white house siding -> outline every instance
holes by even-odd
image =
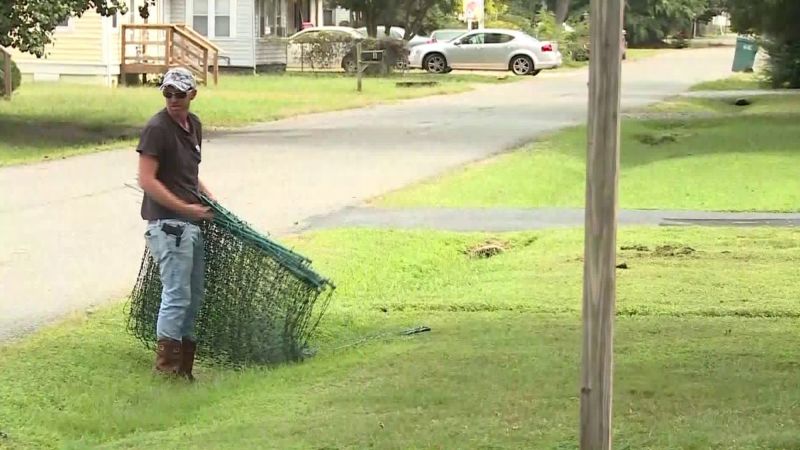
[[[276,39],[263,38],[256,41],[256,63],[259,71],[281,70],[285,68],[286,62],[286,44],[284,40]]]
[[[209,40],[221,49],[220,67],[230,66],[235,67],[255,67],[254,54],[254,0],[231,0],[235,9],[233,36],[229,38],[213,38]],[[191,8],[187,8],[186,2],[191,0],[171,0],[170,13],[170,23],[184,23],[191,26]]]
[[[158,19],[162,22],[169,22],[169,20],[172,14],[171,11],[171,3],[173,2],[167,1],[162,2],[164,3],[159,3],[159,5],[162,9],[160,19]]]
[[[326,15],[330,16],[330,21],[326,21],[323,25],[330,26],[339,26],[343,22],[350,22],[350,10],[342,8],[337,6],[333,9],[323,9],[323,18]]]
[[[270,5],[268,9],[271,13],[265,17],[268,36],[261,36],[258,20],[259,14],[254,24],[254,30],[256,50],[256,67],[258,71],[267,71],[284,70],[286,65],[286,37],[296,32],[290,19],[290,10],[291,6],[289,0],[263,0]],[[280,13],[275,12],[274,5],[280,5]],[[256,9],[260,1],[255,1]]]
[[[168,7],[169,13],[167,22],[172,23],[178,23],[182,24],[186,23],[186,9],[185,0],[172,0]]]

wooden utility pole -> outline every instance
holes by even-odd
[[[583,346],[581,384],[580,441],[582,450],[605,450],[612,448],[613,329],[615,309],[615,266],[618,192],[621,74],[621,48],[624,0],[591,0],[591,44],[590,51],[588,131],[583,305]]]

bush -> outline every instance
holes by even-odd
[[[590,38],[588,22],[583,21],[570,24],[575,30],[568,33],[563,33],[561,42],[559,43],[559,47],[563,55],[570,60],[578,62],[589,60],[589,42]]]
[[[773,88],[800,88],[800,42],[777,42],[765,40],[761,44],[768,56],[765,73]]]
[[[18,89],[21,83],[21,73],[18,68],[15,62],[12,59],[11,64],[11,68],[12,92]],[[5,95],[4,89],[5,85],[5,75],[3,71],[4,66],[4,62],[2,58],[0,58],[0,95]]]
[[[301,36],[293,41],[296,45],[294,50],[299,52],[299,58],[303,64],[309,66],[312,70],[317,69],[331,69],[335,61],[342,59],[355,45],[355,41],[352,37],[339,33],[330,33],[325,31],[317,33]]]
[[[392,72],[394,68],[399,68],[408,63],[408,50],[405,41],[384,36],[377,39],[366,39],[362,45],[362,49],[373,50],[384,50],[383,63],[380,67],[381,72],[386,73]]]
[[[536,15],[534,31],[536,39],[545,40],[558,41],[563,32],[563,28],[559,25],[553,12],[545,9],[543,9]]]

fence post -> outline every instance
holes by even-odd
[[[214,64],[213,75],[214,79],[214,83],[215,87],[218,83],[219,75],[219,51],[215,49]]]
[[[362,63],[362,43],[357,41],[356,48],[356,58],[357,80],[357,91],[360,92],[362,91],[362,74],[363,70]]]
[[[204,78],[203,82],[206,86],[208,85],[209,73],[209,49],[204,47],[203,52],[203,64]]]
[[[2,49],[0,49],[0,54],[2,54],[4,59],[4,96],[7,100],[11,100],[12,82],[13,76],[11,72],[11,57],[9,53]]]
[[[173,35],[173,29],[171,26],[167,31],[166,35],[165,50],[165,63],[166,64],[168,71],[172,64],[172,49],[174,36]]]
[[[126,85],[126,70],[125,72],[126,64],[126,42],[127,28],[126,24],[122,24],[120,28],[121,39],[120,58],[120,79],[119,84],[123,86]]]

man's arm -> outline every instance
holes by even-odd
[[[171,192],[156,178],[159,162],[157,158],[150,155],[140,154],[139,161],[139,166],[138,183],[141,188],[158,203],[167,208],[194,219],[205,219],[213,217],[209,208],[199,204],[190,204],[180,199]]]

